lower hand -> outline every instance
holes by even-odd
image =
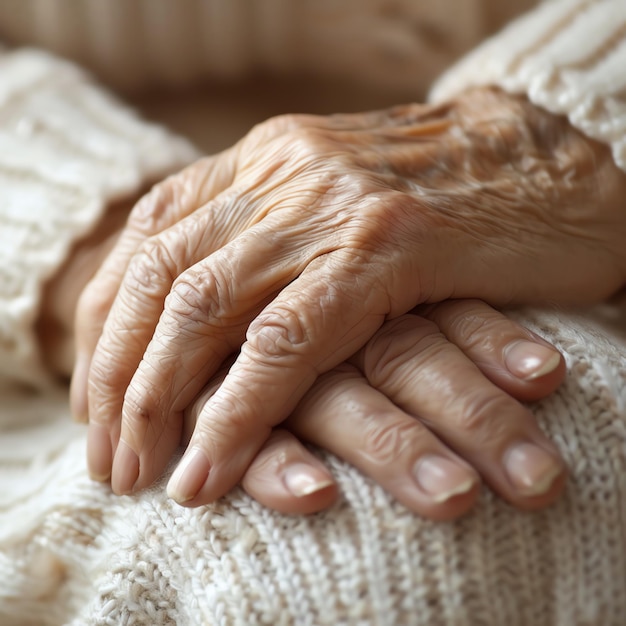
[[[310,513],[328,507],[337,497],[337,487],[329,470],[300,442],[309,442],[348,461],[377,482],[405,506],[423,516],[435,519],[452,519],[467,512],[476,501],[481,479],[502,497],[518,508],[529,510],[545,507],[557,498],[564,485],[565,468],[554,445],[542,434],[529,411],[513,399],[535,400],[549,394],[564,377],[564,364],[558,352],[543,340],[479,301],[449,301],[387,323],[352,360],[321,376],[282,427],[274,430],[246,471],[242,485],[258,502],[287,513]],[[204,484],[204,476],[187,471],[181,484],[170,484],[174,497],[189,507],[205,502],[202,490],[189,500],[186,487]],[[205,389],[187,410],[183,442],[189,440],[204,405],[219,385],[219,379]]]

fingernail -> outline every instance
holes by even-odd
[[[296,497],[303,497],[322,490],[334,484],[334,482],[326,473],[315,467],[302,463],[295,463],[287,468],[283,474],[283,481],[288,490]]]
[[[120,440],[113,461],[112,478],[111,482],[113,491],[119,495],[131,494],[139,476],[139,460],[138,456],[134,451],[124,440]]]
[[[419,460],[414,471],[415,478],[422,490],[432,497],[433,501],[437,503],[445,502],[455,496],[469,492],[476,485],[476,479],[466,468],[444,457],[432,455],[427,455]]]
[[[83,423],[88,423],[87,383],[90,361],[89,356],[83,353],[77,354],[75,366],[72,375],[70,390],[70,400],[72,417],[76,422]]]
[[[509,479],[521,495],[534,496],[542,495],[548,492],[556,480],[563,472],[563,466],[555,457],[539,446],[529,443],[521,443],[509,449],[505,456],[504,463]]]
[[[559,352],[544,345],[530,341],[522,340],[509,345],[506,349],[504,357],[507,369],[515,376],[523,380],[530,381],[549,374],[557,368],[561,360],[561,356]]]
[[[208,477],[210,469],[210,464],[206,455],[200,448],[194,447],[187,451],[171,476],[167,486],[167,495],[178,503],[183,503],[194,498],[206,481]]]
[[[108,429],[101,425],[92,422],[89,425],[87,437],[87,444],[88,470],[90,477],[94,480],[101,482],[107,481],[111,475],[112,455],[112,450],[110,436]]]

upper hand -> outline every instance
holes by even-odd
[[[149,483],[164,469],[153,460],[168,458],[178,443],[184,409],[230,354],[241,350],[225,381],[204,408],[189,446],[197,463],[203,465],[206,485],[197,484],[209,501],[234,485],[274,425],[286,417],[318,376],[347,358],[366,342],[385,320],[399,315],[420,302],[473,295],[495,303],[544,299],[566,301],[599,298],[617,289],[624,280],[623,246],[624,219],[613,198],[616,187],[609,153],[576,133],[565,122],[540,112],[521,100],[490,91],[478,91],[446,107],[407,106],[380,113],[325,118],[281,117],[260,126],[230,151],[199,163],[154,189],[135,209],[117,247],[82,298],[78,318],[79,368],[72,387],[75,410],[90,414],[89,458],[92,475],[105,479],[111,471],[113,449],[122,432],[118,453],[135,462],[136,489]]]

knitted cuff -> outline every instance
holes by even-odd
[[[142,187],[178,169],[198,156],[189,143],[168,133],[164,129],[144,122],[101,89],[91,83],[88,76],[76,67],[40,51],[23,49],[0,54],[0,376],[33,384],[44,382],[46,375],[41,360],[34,330],[43,285],[60,267],[73,243],[94,228],[110,203],[139,192]]]
[[[472,86],[496,85],[511,93],[524,93],[535,104],[553,113],[566,115],[573,125],[588,136],[611,146],[616,164],[626,172],[626,33],[626,3],[622,0],[557,0],[543,3],[540,7],[512,23],[500,33],[480,46],[442,76],[431,91],[430,100],[437,101],[447,99]]]

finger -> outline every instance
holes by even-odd
[[[151,336],[162,308],[162,301],[174,276],[201,256],[200,250],[207,255],[224,243],[236,231],[250,225],[238,223],[236,218],[247,219],[255,211],[237,211],[230,204],[241,195],[234,190],[229,200],[216,201],[211,210],[207,209],[204,215],[213,217],[205,223],[203,246],[191,246],[187,236],[179,236],[176,255],[160,239],[156,242],[149,239],[175,222],[180,223],[172,238],[176,244],[176,235],[198,234],[202,222],[180,224],[200,203],[231,183],[236,169],[245,167],[246,159],[238,157],[250,138],[221,155],[201,161],[159,186],[134,210],[122,239],[100,274],[87,289],[78,314],[78,333],[84,338],[78,341],[77,367],[72,388],[73,404],[80,420],[88,411],[91,423],[88,441],[89,470],[94,478],[104,479],[110,474],[113,440],[110,444],[112,423],[119,419],[124,391],[128,385]],[[250,136],[269,140],[305,122],[297,116],[285,116],[259,126]],[[112,315],[112,301],[119,304],[114,313],[127,312],[121,315]],[[104,321],[112,316],[115,320],[108,329]],[[258,169],[258,160],[253,159],[252,168]],[[219,206],[219,217],[214,215]]]
[[[173,279],[193,263],[247,227],[246,218],[252,223],[269,210],[264,206],[256,207],[258,193],[234,193],[229,199],[237,204],[231,211],[228,198],[218,199],[201,216],[198,212],[172,228],[173,238],[163,234],[154,241],[148,241],[140,253],[131,261],[105,327],[90,369],[90,412],[94,431],[105,431],[99,425],[112,423],[122,411],[127,415],[128,428],[121,433],[130,448],[137,452],[142,446],[152,449],[157,446],[165,416],[176,410],[171,404],[180,400],[184,405],[212,373],[212,369],[224,356],[228,341],[217,352],[214,345],[229,326],[231,348],[243,338],[242,327],[259,311],[264,300],[237,283],[246,282],[239,279],[229,281],[222,261],[226,256],[226,265],[233,268],[232,277],[239,277],[248,272],[257,282],[260,275],[282,270],[281,278],[272,284],[275,291],[296,277],[312,258],[340,245],[340,239],[327,222],[316,217],[308,225],[301,217],[311,213],[310,206],[301,212],[292,210],[294,203],[301,202],[307,206],[307,200],[295,199],[288,180],[283,182],[282,193],[287,210],[279,213],[296,224],[268,224],[273,218],[266,218],[263,233],[266,242],[259,242],[259,232],[253,233],[251,237],[241,236],[234,242],[239,248],[228,248],[209,260],[209,268],[196,281],[208,283],[218,267],[224,284],[235,283],[221,291],[233,291],[235,297],[227,293],[212,314],[223,326],[211,334],[214,341],[205,342],[209,358],[203,361],[202,378],[197,367],[173,367],[181,364],[175,352],[181,348],[180,341],[167,339],[168,347],[163,351],[160,346],[146,352],[146,364],[141,366],[141,356],[146,350]],[[238,259],[242,255],[232,250],[245,249],[247,239],[256,238],[256,246],[267,248],[264,256],[248,244],[247,250],[258,252],[258,257]],[[165,390],[166,396],[158,396],[160,410],[144,405],[156,403],[141,397],[151,394],[149,389]],[[228,306],[234,299],[247,304],[246,316]],[[232,322],[224,326],[222,311],[228,317],[239,319],[235,335]],[[172,322],[166,320],[175,331],[189,324],[183,320]],[[363,225],[356,219],[349,236],[353,238]],[[345,213],[330,213],[338,224],[345,220]],[[202,349],[193,349],[192,360],[199,360]],[[218,287],[212,288],[207,301],[215,300]],[[153,431],[150,443],[143,442],[148,428]],[[304,153],[310,146],[306,134],[299,139],[305,142]],[[200,242],[189,241],[189,237],[200,233]],[[140,485],[152,478],[142,474]],[[128,386],[128,392],[124,402],[121,395]],[[246,159],[242,158],[241,168],[246,169]],[[198,310],[206,313],[206,307],[200,304]],[[150,418],[145,420],[140,414],[141,410]],[[251,177],[256,180],[261,175],[257,172]],[[314,241],[319,232],[326,235]],[[276,243],[290,241],[290,246]]]
[[[89,376],[89,400],[90,430],[102,439],[87,447],[91,466],[110,437],[112,425],[121,417],[125,394],[148,346],[164,308],[165,299],[172,288],[173,281],[195,263],[230,237],[230,230],[238,228],[236,220],[225,219],[218,222],[217,210],[230,206],[218,198],[155,237],[145,240],[133,255],[129,263],[105,323],[101,330],[101,335],[91,361]],[[180,399],[183,407],[193,398],[207,377],[196,378],[201,370],[207,370],[208,377],[232,349],[231,343],[215,340],[212,357],[193,371],[184,371],[184,384],[191,379],[195,382]],[[153,394],[158,391],[158,402],[167,410],[177,411],[163,401],[163,386],[146,391]],[[101,465],[105,476],[111,470],[111,460],[107,457]],[[173,368],[167,368],[167,374],[172,376]],[[132,392],[128,403],[133,401]]]
[[[365,343],[381,324],[387,312],[389,304],[377,288],[364,288],[366,268],[363,263],[338,252],[333,259],[322,258],[311,263],[301,276],[282,291],[250,325],[240,354],[221,387],[207,403],[198,421],[193,437],[181,463],[170,479],[169,492],[174,499],[194,505],[214,500],[235,484],[273,426],[287,417],[318,375],[342,361]],[[333,281],[328,280],[328,271],[332,271]]]
[[[470,466],[450,450],[419,421],[408,415],[375,389],[370,386],[357,369],[349,365],[343,365],[321,376],[287,420],[285,426],[297,436],[326,449],[347,461],[373,479],[403,504],[420,515],[437,520],[451,519],[466,513],[476,501],[480,482],[478,475]]]
[[[338,493],[336,485],[331,475],[322,462],[309,451],[290,433],[283,429],[275,429],[264,444],[246,471],[241,484],[246,492],[261,504],[283,513],[292,514],[308,514],[320,511],[328,507],[336,500]]]
[[[87,286],[79,300],[76,316],[76,363],[70,391],[70,398],[73,415],[80,421],[86,421],[88,412],[87,383],[91,359],[105,322],[130,260],[144,241],[168,228],[197,207],[202,205],[229,185],[234,174],[234,151],[227,151],[221,155],[202,159],[178,174],[157,185],[136,204],[117,243],[94,277]]]
[[[489,379],[506,392],[523,401],[533,401],[541,399],[554,391],[563,381],[566,370],[564,359],[555,347],[536,334],[510,319],[481,300],[449,300],[438,304],[419,307],[415,310],[422,316],[434,321],[449,341],[461,349]]]
[[[248,494],[265,506],[287,514],[308,514],[325,509],[333,503],[337,496],[337,489],[333,477],[321,461],[316,457],[288,431],[278,428],[273,431],[247,469],[241,484]],[[223,369],[184,411],[183,445],[189,442],[199,415],[205,403],[215,392],[225,377],[227,369]]]
[[[89,387],[115,389],[119,397],[129,380],[116,378],[116,371],[105,355],[94,367],[93,356],[102,334],[104,325],[118,292],[129,263],[146,239],[166,229],[196,208],[196,202],[202,202],[228,184],[233,175],[232,154],[226,154],[200,161],[178,175],[157,186],[139,202],[131,214],[128,224],[114,249],[81,296],[77,310],[76,327],[77,360],[71,386],[71,400],[73,413],[80,421],[86,421],[88,414],[93,414],[95,401],[89,398]],[[111,424],[96,417],[90,427],[88,439],[88,468],[93,479],[106,480],[110,476],[114,442]],[[97,382],[90,379],[92,368],[100,378]],[[109,395],[107,401],[112,402],[117,396]]]
[[[406,412],[417,417],[448,445],[480,472],[487,483],[500,495],[519,508],[532,509],[547,505],[557,497],[564,485],[565,467],[556,448],[545,436],[528,410],[485,378],[478,368],[455,346],[448,341],[431,321],[408,315],[387,323],[354,359],[370,383]]]
[[[341,244],[341,238],[322,219],[312,219],[308,225],[302,216],[312,212],[304,205],[301,211],[294,211],[294,203],[307,201],[294,199],[287,180],[283,185],[284,202],[289,210],[281,212],[281,218],[264,216],[268,209],[257,197],[256,185],[249,181],[250,190],[242,183],[241,189],[232,188],[169,229],[145,241],[130,261],[105,325],[90,367],[90,416],[96,430],[99,424],[109,424],[122,412],[123,392],[129,385],[141,388],[142,378],[140,373],[137,383],[130,382],[152,337],[174,279],[196,263],[252,226],[256,220],[263,219],[262,229],[240,236],[234,245],[208,260],[209,268],[197,280],[202,282],[226,261],[234,278],[249,274],[263,288],[261,276],[268,273],[275,277],[272,289],[276,291],[292,280],[315,257]],[[219,269],[225,286],[221,291],[230,291],[235,295],[221,294],[220,310],[247,323],[260,310],[263,300],[242,285],[242,279],[228,280],[228,272]],[[228,310],[228,303],[235,299],[247,304],[247,318],[243,318],[241,310]],[[172,366],[163,373],[176,384],[182,377],[175,374]],[[162,414],[173,410],[167,400],[161,402]],[[255,256],[239,259],[242,250],[253,251]],[[188,378],[195,377],[198,372],[193,373],[180,370]],[[332,218],[340,224],[344,218],[335,214]],[[189,394],[197,393],[197,388],[189,387]],[[243,339],[243,333],[239,332],[237,341]],[[249,302],[255,305],[254,311],[250,310]],[[180,392],[172,389],[173,397]],[[358,230],[358,219],[356,225],[351,230]]]
[[[157,275],[145,283],[151,285],[162,284],[155,304],[149,297],[138,299],[141,288],[129,288],[128,297],[133,297],[133,307],[124,309],[125,287],[121,289],[94,358],[94,365],[102,364],[92,377],[98,385],[93,387],[89,400],[93,402],[92,421],[111,425],[117,415],[122,414],[123,461],[115,458],[113,472],[119,476],[125,473],[114,468],[118,464],[136,468],[138,473],[126,475],[128,483],[115,481],[123,492],[144,487],[152,482],[165,467],[172,449],[171,441],[163,436],[165,424],[180,420],[181,413],[213,375],[228,355],[240,347],[249,323],[282,286],[294,278],[303,263],[279,263],[270,261],[278,248],[281,258],[303,255],[301,247],[293,243],[291,251],[277,242],[276,230],[269,221],[246,231],[231,244],[185,272],[169,267],[162,269],[146,262],[146,270]],[[117,389],[111,388],[106,377],[111,368],[117,373]],[[134,350],[128,339],[130,334],[140,333],[141,343]],[[181,273],[165,302],[165,295],[169,289],[168,277]],[[183,239],[179,256],[184,257],[186,248],[203,249],[199,245],[186,246]],[[144,326],[157,325],[152,341]],[[241,258],[237,252],[241,248],[255,251]],[[202,227],[193,232],[210,233],[210,229]],[[131,449],[141,460],[131,459]],[[144,354],[143,342],[149,344]],[[166,244],[164,250],[173,249]],[[122,385],[128,379],[127,388]]]

